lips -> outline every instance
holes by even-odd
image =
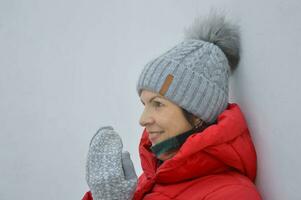
[[[164,131],[157,131],[155,132],[154,130],[153,132],[149,132],[149,139],[153,145],[154,144],[155,144],[157,140],[158,140],[160,136],[163,132]]]

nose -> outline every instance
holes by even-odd
[[[139,124],[143,127],[145,127],[150,124],[154,123],[155,120],[154,119],[150,111],[145,108],[143,112],[140,117],[139,122]]]

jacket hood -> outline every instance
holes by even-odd
[[[201,132],[196,133],[190,136],[181,147],[174,157],[165,161],[159,166],[156,157],[150,150],[151,144],[148,138],[148,132],[144,129],[140,143],[139,148],[142,168],[147,178],[155,180],[159,183],[174,183],[186,180],[228,171],[235,170],[248,177],[249,177],[253,182],[256,176],[256,152],[248,130],[247,124],[241,111],[237,104],[229,104],[226,110],[218,116],[217,123],[210,126]]]

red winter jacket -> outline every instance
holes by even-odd
[[[212,200],[260,200],[261,198],[253,182],[256,176],[256,154],[249,132],[246,122],[237,104],[229,104],[228,108],[219,116],[216,124],[210,126],[203,131],[192,135],[188,138],[174,157],[165,161],[159,167],[157,160],[154,155],[149,149],[151,144],[148,138],[148,132],[144,130],[139,148],[143,174],[139,177],[138,184],[133,200]],[[93,200],[91,193],[88,191],[82,200]]]

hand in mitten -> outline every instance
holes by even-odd
[[[91,191],[94,200],[127,200],[131,199],[134,193],[136,186],[137,181],[137,177],[132,161],[131,161],[129,153],[127,152],[122,153],[122,149],[123,145],[120,136],[114,130],[114,129],[110,126],[100,128],[91,140],[89,148],[86,166],[86,180],[89,187]]]

